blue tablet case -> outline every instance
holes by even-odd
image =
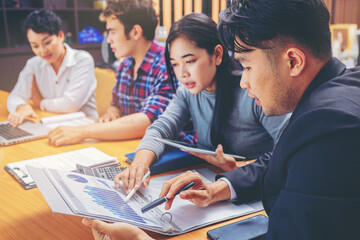
[[[206,161],[195,156],[185,152],[178,149],[172,149],[172,150],[165,152],[158,161],[151,165],[150,169],[151,175],[153,175],[178,169],[180,169],[199,164],[203,163],[207,162]],[[127,160],[130,164],[134,158],[136,152],[132,152],[124,155],[128,158]]]

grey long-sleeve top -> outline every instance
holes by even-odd
[[[224,135],[228,140],[228,148],[232,151],[225,153],[241,155],[251,159],[255,158],[267,152],[272,151],[289,119],[290,114],[285,114],[280,116],[268,117],[264,115],[260,106],[256,105],[256,100],[248,97],[247,90],[237,87],[235,94],[235,102],[232,113],[230,114],[227,125],[224,130]],[[147,149],[153,151],[156,155],[158,160],[161,156],[165,149],[165,145],[151,138],[158,137],[169,139],[174,139],[191,117],[192,119],[199,144],[212,149],[217,148],[211,144],[210,136],[211,124],[216,96],[216,92],[209,92],[205,90],[196,95],[190,93],[185,87],[181,85],[163,114],[150,126],[147,129],[145,135],[136,150]]]

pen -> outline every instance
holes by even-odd
[[[144,213],[157,206],[173,198],[177,195],[182,191],[186,190],[194,186],[195,184],[194,182],[190,182],[190,183],[186,185],[176,192],[172,198],[168,198],[165,196],[154,201],[150,203],[142,208],[141,207],[141,212]]]
[[[125,202],[127,202],[133,195],[133,194],[138,190],[134,187],[127,196],[124,201]],[[145,181],[146,178],[150,175],[150,171],[148,171],[143,177],[141,184]]]

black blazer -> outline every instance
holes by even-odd
[[[324,67],[308,87],[294,111],[290,120],[271,156],[260,159],[255,163],[218,176],[226,176],[234,186],[239,202],[254,200],[261,196],[265,210],[269,216],[269,228],[265,239],[360,239],[360,164],[360,68],[349,70],[340,62],[333,57]]]

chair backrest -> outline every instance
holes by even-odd
[[[115,84],[116,76],[115,78],[115,73],[113,70],[109,69],[104,69],[96,67],[95,70],[95,76],[97,80],[97,87],[95,91],[95,98],[97,106],[97,109],[99,116],[102,116],[106,111],[108,107],[109,107],[112,100],[112,91]]]

